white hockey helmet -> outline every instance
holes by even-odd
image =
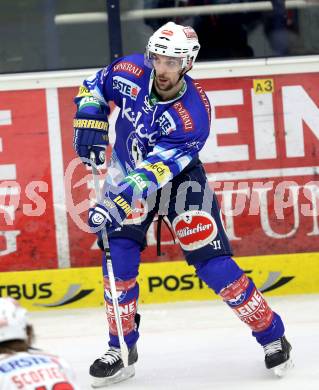
[[[175,24],[174,22],[168,22],[153,33],[153,34],[149,39],[146,49],[146,59],[150,61],[152,53],[172,57],[182,58],[182,69],[190,65],[191,61],[194,63],[199,52],[200,46],[196,32],[192,27]]]
[[[27,310],[20,306],[17,301],[8,297],[0,298],[0,343],[5,341],[14,340],[28,340],[27,331]]]

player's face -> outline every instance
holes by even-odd
[[[152,54],[151,57],[152,64],[154,68],[156,73],[155,82],[156,86],[159,91],[169,91],[175,87],[179,80],[182,69],[182,62],[181,58],[171,57],[156,54]]]

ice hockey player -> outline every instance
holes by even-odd
[[[95,232],[105,225],[108,230],[111,254],[117,286],[124,337],[129,349],[129,367],[123,368],[109,287],[108,273],[104,264],[105,303],[109,327],[109,348],[102,357],[94,361],[90,368],[90,374],[93,378],[93,386],[97,387],[120,381],[134,375],[134,363],[138,360],[137,348],[139,317],[137,310],[139,287],[136,280],[140,262],[140,253],[145,246],[145,235],[156,214],[167,216],[178,239],[188,264],[193,265],[199,278],[215,291],[251,330],[258,343],[264,347],[266,368],[287,366],[291,347],[284,335],[284,325],[279,315],[272,310],[254,284],[238,266],[232,258],[232,251],[220,217],[220,212],[215,195],[209,189],[205,172],[198,155],[209,135],[211,110],[209,101],[201,85],[186,74],[194,64],[201,45],[193,28],[169,22],[157,30],[149,39],[145,54],[135,54],[120,58],[84,81],[75,100],[77,107],[74,123],[74,148],[84,163],[90,164],[90,154],[94,152],[97,165],[104,162],[105,148],[108,143],[108,116],[110,112],[109,102],[113,100],[120,110],[115,125],[116,138],[107,177],[108,187],[105,191],[105,199],[89,211],[89,225]],[[143,201],[145,214],[140,218],[132,218],[132,208],[138,199]],[[101,234],[98,231],[99,243],[102,247]]]
[[[27,311],[19,305],[17,301],[8,297],[0,299],[0,390],[15,390],[19,389],[30,390],[79,390],[80,388],[75,382],[73,372],[67,363],[61,358],[41,351],[32,347],[33,338],[34,334],[32,325],[28,324],[27,319]]]

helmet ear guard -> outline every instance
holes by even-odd
[[[146,65],[152,67],[151,60],[151,53],[172,57],[177,57],[182,59],[182,70],[194,64],[200,48],[197,35],[194,29],[189,26],[178,25],[173,22],[168,22],[157,30],[149,39],[145,53],[145,61]]]

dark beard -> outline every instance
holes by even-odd
[[[169,82],[165,88],[160,87],[160,85],[158,83],[156,77],[155,79],[155,83],[156,89],[158,89],[160,91],[165,91],[165,92],[170,90],[175,87],[174,86],[174,84],[173,86],[171,82]]]

